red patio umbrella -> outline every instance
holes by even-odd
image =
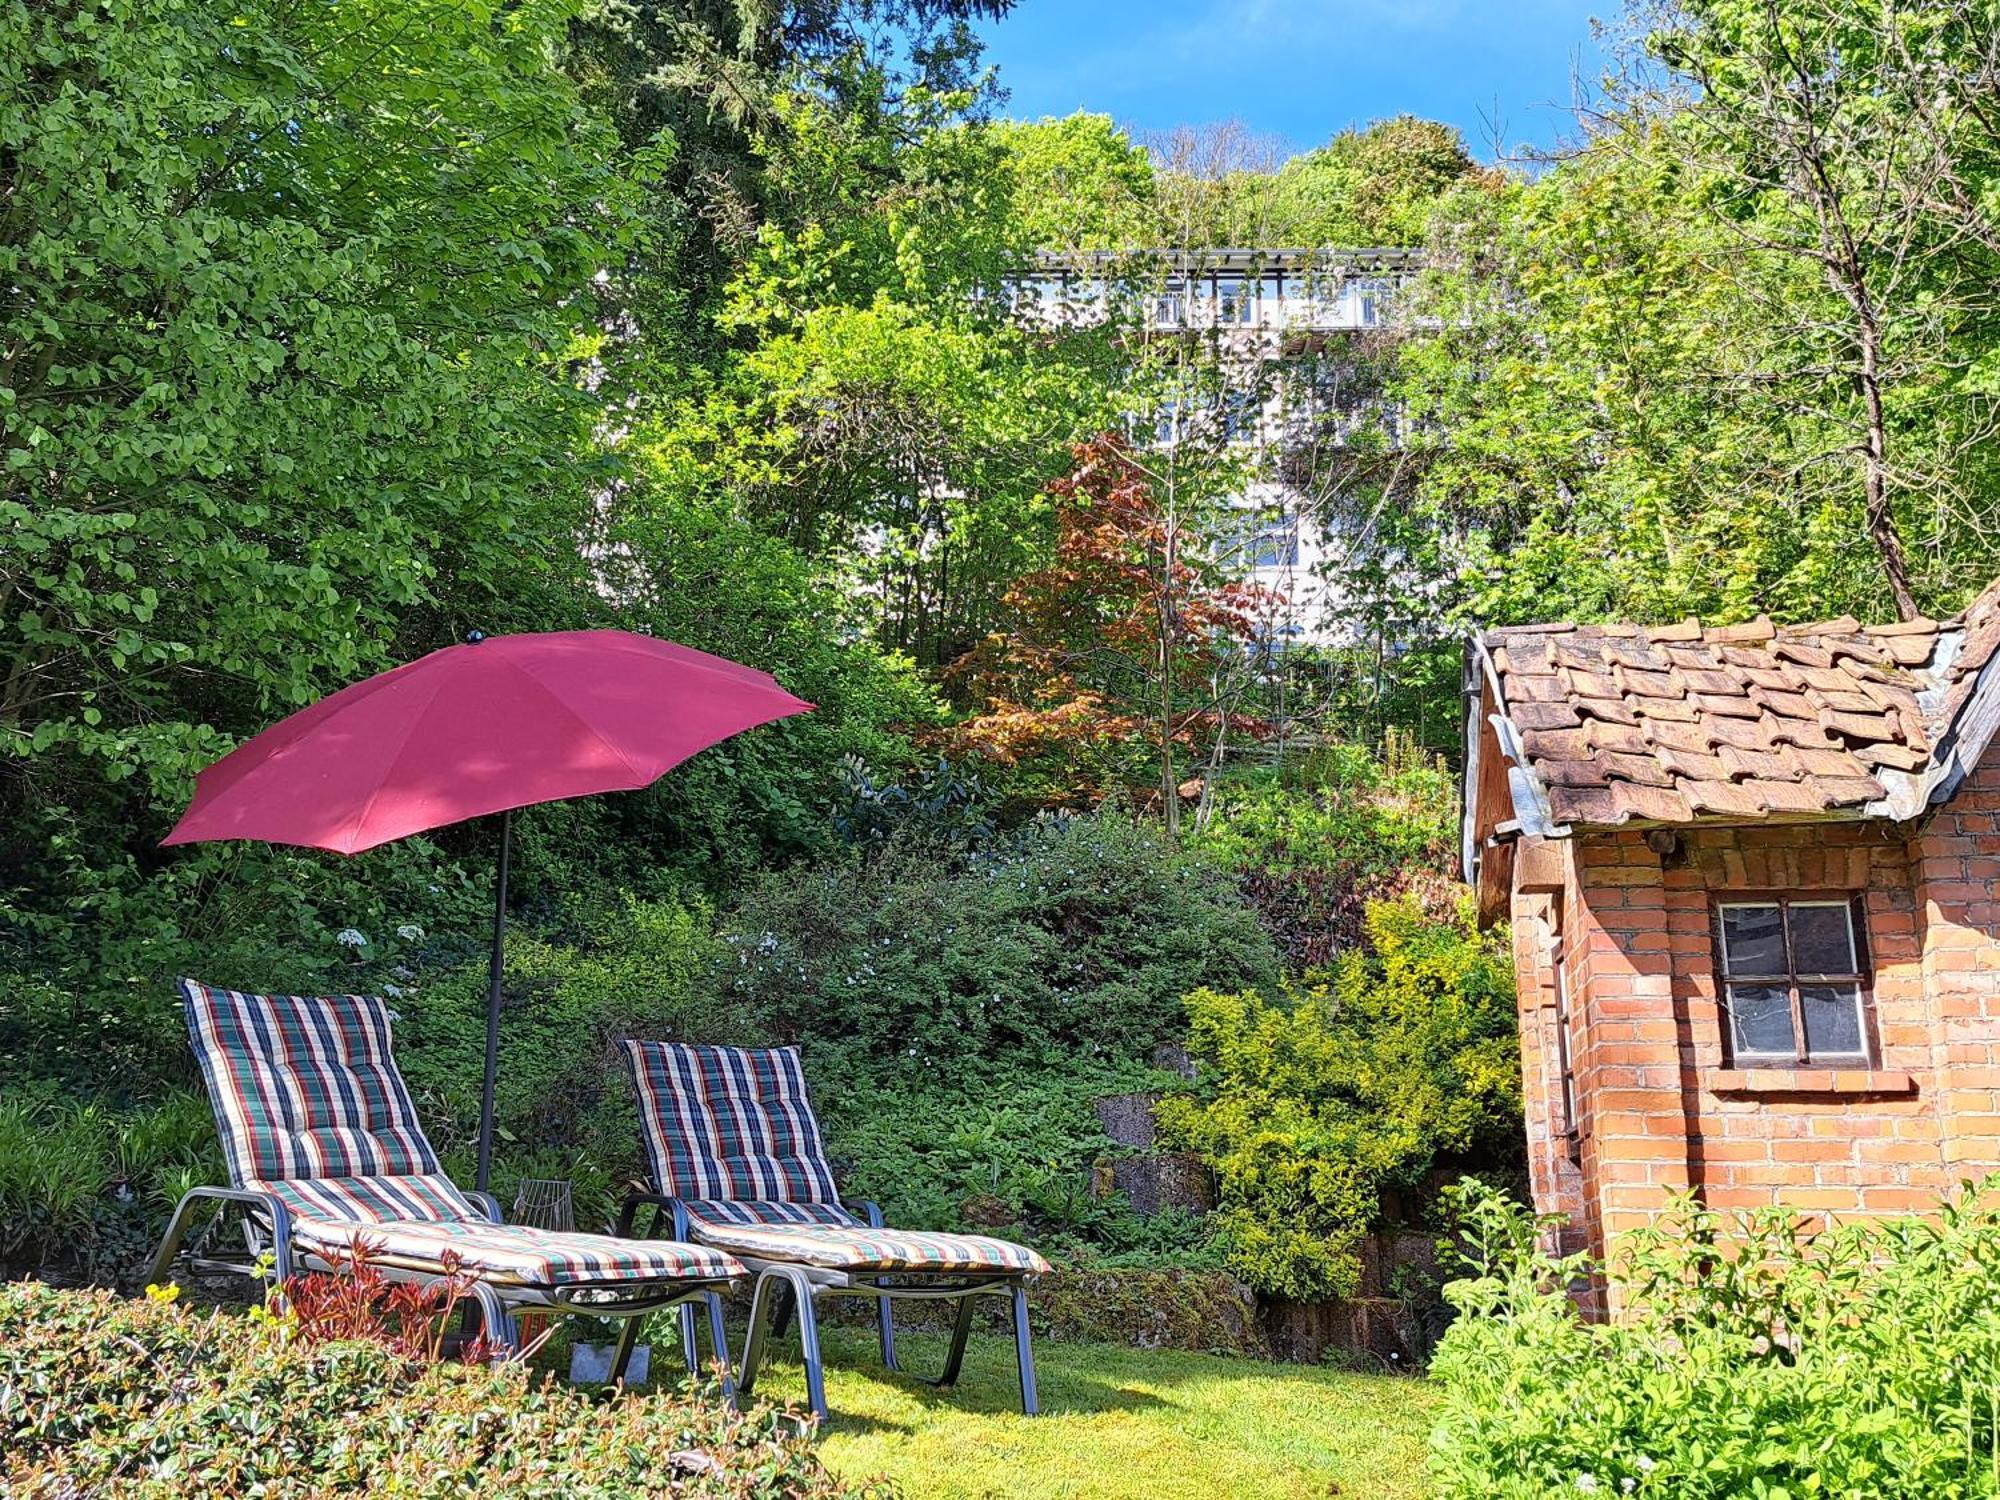
[[[673,643],[620,631],[601,630],[487,637],[476,631],[467,640],[348,687],[266,729],[198,774],[195,798],[164,844],[250,839],[354,854],[404,836],[495,812],[502,814],[491,954],[477,1188],[489,1187],[512,810],[537,803],[646,786],[691,755],[746,729],[812,709],[763,672]]]

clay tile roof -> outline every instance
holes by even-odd
[[[1483,637],[1524,765],[1538,780],[1556,824],[1605,826],[1818,817],[1855,818],[1881,811],[1932,769],[1933,753],[1972,693],[1979,671],[2000,652],[2000,583],[1955,619],[1866,626],[1848,615],[1808,625],[1778,626],[1766,618],[1706,630],[1693,620],[1651,627],[1566,625],[1496,629]]]

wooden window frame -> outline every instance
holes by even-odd
[[[1729,1067],[1792,1069],[1816,1067],[1874,1068],[1879,1050],[1875,1034],[1874,975],[1865,893],[1848,890],[1804,891],[1747,890],[1711,894],[1710,928],[1717,1002],[1726,1059]],[[1774,905],[1781,909],[1781,929],[1785,938],[1787,971],[1783,976],[1733,976],[1729,973],[1722,914],[1727,907]],[[1801,975],[1791,950],[1789,909],[1794,906],[1842,905],[1847,906],[1857,972],[1837,974],[1816,972]],[[1730,1002],[1731,982],[1761,983],[1787,987],[1794,1048],[1790,1054],[1739,1054]],[[1853,984],[1858,990],[1859,1052],[1817,1055],[1809,1051],[1801,989],[1803,984]]]

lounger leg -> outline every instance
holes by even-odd
[[[705,1297],[707,1308],[712,1355],[716,1363],[723,1393],[726,1400],[734,1401],[734,1387],[731,1375],[729,1350],[727,1342],[721,1294],[710,1291]]]
[[[503,1356],[512,1355],[519,1347],[518,1330],[497,1290],[488,1282],[474,1282],[470,1289],[480,1308],[484,1333],[487,1339]]]
[[[608,1384],[616,1386],[625,1379],[630,1360],[636,1346],[641,1324],[645,1317],[641,1315],[627,1316],[621,1324],[608,1376]]]
[[[883,1363],[886,1369],[894,1371],[899,1368],[897,1361],[891,1297],[884,1295],[878,1298],[878,1322],[880,1347]]]
[[[172,1217],[146,1278],[148,1285],[163,1284],[171,1272],[186,1234],[189,1222],[197,1205],[202,1201],[196,1194],[190,1193],[181,1200]]]
[[[745,1346],[738,1378],[738,1396],[748,1396],[753,1390],[761,1362],[764,1344],[769,1332],[771,1302],[779,1294],[781,1282],[776,1272],[768,1270],[759,1274],[754,1285]]]
[[[814,1302],[814,1289],[803,1271],[791,1266],[771,1266],[759,1274],[753,1295],[749,1329],[738,1384],[738,1395],[747,1396],[753,1389],[769,1332],[769,1313],[774,1299],[786,1289],[797,1311],[810,1407],[822,1421],[828,1416]]]
[[[961,1371],[974,1313],[974,1296],[968,1294],[958,1299],[956,1320],[944,1367],[935,1384],[942,1389],[955,1385]]]
[[[793,1294],[797,1307],[802,1354],[807,1379],[809,1402],[814,1413],[824,1422],[829,1414],[824,1391],[824,1373],[818,1334],[814,1290],[802,1275],[794,1273]]]
[[[684,1363],[690,1375],[698,1378],[702,1374],[697,1338],[695,1311],[691,1303],[682,1303],[677,1310]]]
[[[1012,1292],[1013,1316],[1022,1411],[1032,1417],[1040,1412],[1025,1288],[1017,1283]]]

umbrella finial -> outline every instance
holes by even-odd
[[[487,637],[485,632],[476,628],[466,632],[465,643],[469,645],[476,645],[484,641]]]

